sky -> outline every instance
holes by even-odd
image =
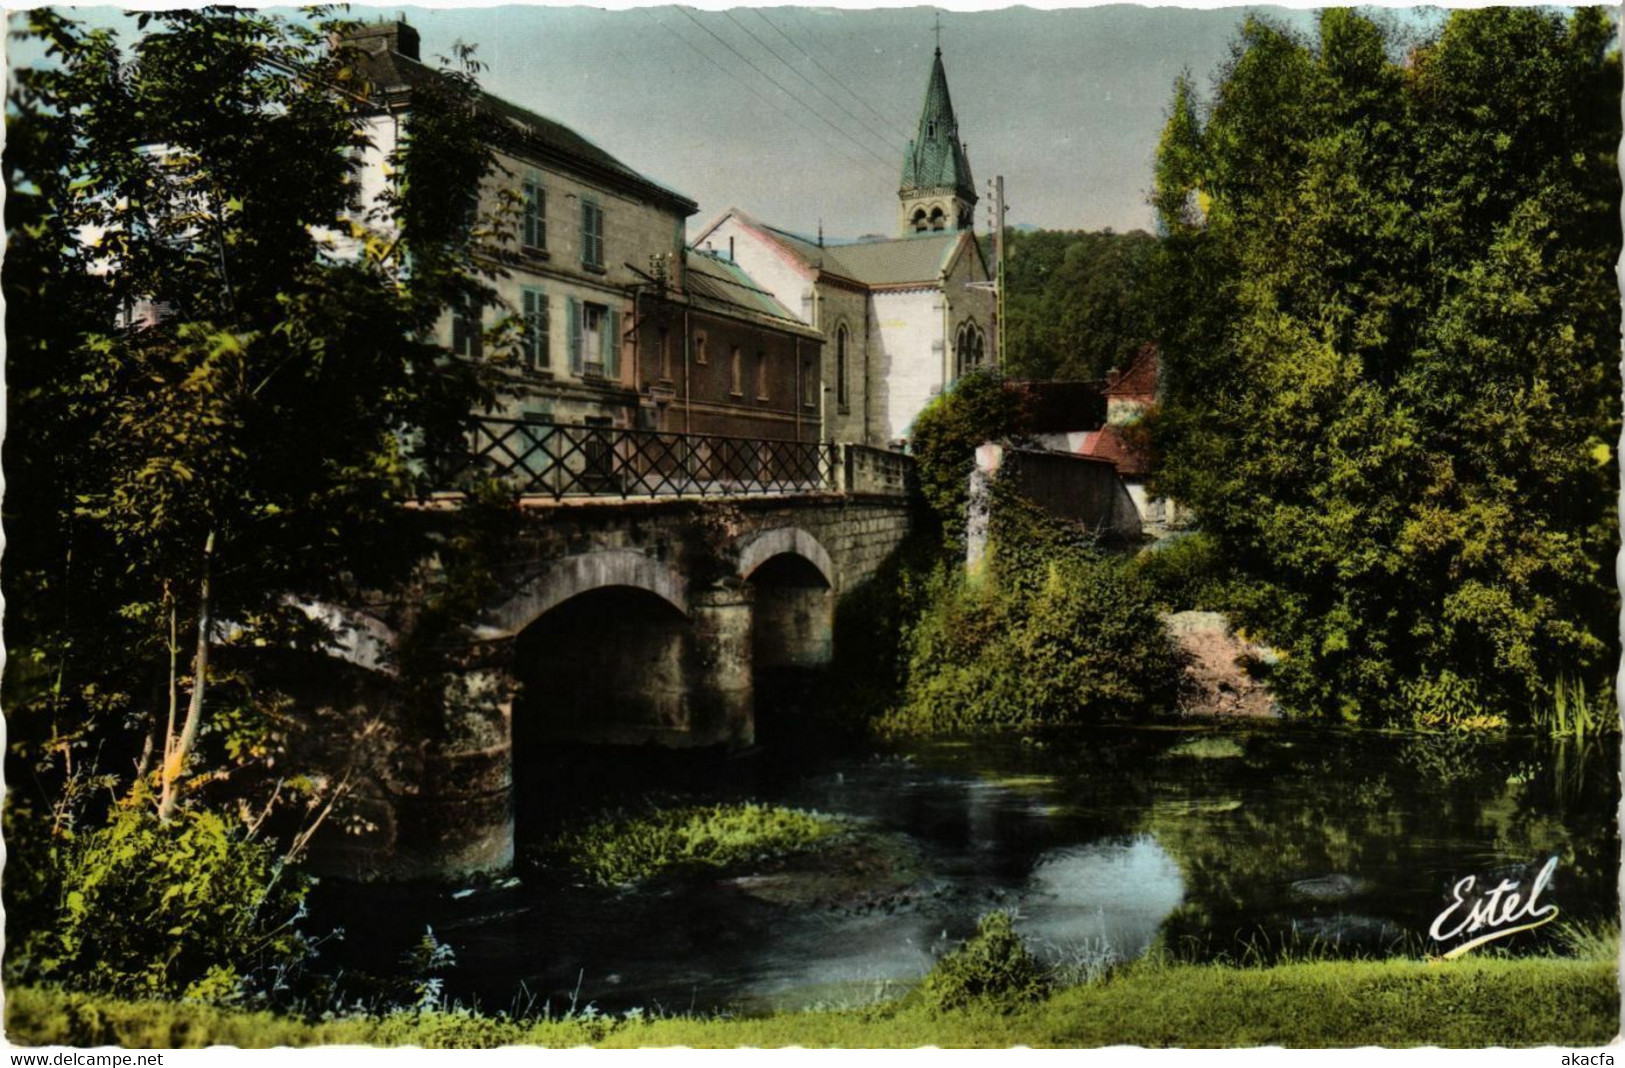
[[[979,191],[978,230],[988,228],[988,181],[1004,176],[1008,224],[1058,229],[1151,229],[1149,198],[1154,152],[1176,76],[1188,69],[1200,90],[1209,90],[1249,9],[1310,30],[1315,16],[1307,9],[1229,7],[1204,10],[1121,5],[1040,10],[1022,7],[978,11],[896,7],[877,10],[783,7],[712,10],[650,5],[617,10],[570,6],[425,7],[356,5],[356,17],[402,15],[421,33],[424,59],[450,54],[458,41],[476,46],[487,90],[570,126],[635,169],[698,202],[690,234],[731,206],[785,229],[837,239],[894,233],[902,155],[919,117],[938,29],[953,103]],[[1424,24],[1440,13],[1418,7],[1403,17]],[[97,22],[117,20],[109,8],[80,11]]]

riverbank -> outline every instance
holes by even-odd
[[[804,1012],[743,1019],[628,1016],[546,1021],[516,1021],[456,1012],[399,1013],[388,1016],[308,1022],[269,1013],[162,1002],[126,1002],[23,986],[6,992],[6,1035],[14,1045],[122,1046],[128,1048],[200,1047],[217,1044],[252,1048],[333,1044],[478,1048],[509,1045],[631,1047],[663,1046],[722,1047],[1090,1047],[1120,1044],[1159,1047],[1329,1046],[1595,1046],[1611,1041],[1620,1031],[1617,968],[1613,961],[1542,957],[1517,959],[1478,958],[1436,964],[1410,960],[1314,962],[1259,968],[1139,962],[1095,983],[1061,990],[1034,1007],[1008,1012],[995,1003],[938,1015],[909,997],[868,1008],[833,1012]]]

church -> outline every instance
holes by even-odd
[[[936,49],[917,130],[903,157],[897,209],[898,235],[892,239],[837,242],[791,233],[731,207],[702,230],[692,245],[735,264],[792,315],[821,335],[821,422],[824,439],[886,447],[907,441],[914,418],[936,396],[967,371],[991,364],[995,303],[990,265],[974,235],[977,193],[951,101],[940,47]]]

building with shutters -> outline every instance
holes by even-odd
[[[816,440],[819,406],[805,401],[820,358],[820,336],[790,315],[737,268],[691,252],[685,242],[686,219],[698,209],[696,203],[639,173],[570,128],[492,95],[483,93],[479,107],[499,163],[479,192],[476,217],[490,217],[509,205],[518,234],[500,259],[499,305],[446,314],[439,329],[451,352],[466,359],[490,359],[500,323],[517,327],[518,357],[499,363],[505,379],[497,414],[536,422]],[[388,179],[387,161],[398,143],[415,88],[441,75],[419,61],[419,34],[403,21],[366,24],[350,38],[368,57],[368,77],[381,110],[370,131],[372,143],[361,168],[363,197],[374,201]]]
[[[732,207],[703,229],[693,244],[743,270],[802,323],[814,329],[824,340],[819,371],[823,431],[826,439],[883,446],[907,440],[914,418],[935,396],[969,370],[991,365],[994,306],[991,268],[974,235],[974,211],[978,198],[948,89],[940,47],[935,53],[915,136],[904,153],[898,197],[899,235],[893,239],[835,243],[777,228]]]

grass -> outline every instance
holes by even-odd
[[[723,867],[746,861],[804,852],[847,829],[846,822],[816,813],[770,805],[747,803],[656,809],[641,814],[613,816],[559,837],[546,852],[550,860],[565,864],[584,879],[602,886],[634,885],[671,868],[688,865]]]
[[[1573,736],[1580,738],[1603,735],[1619,729],[1618,713],[1610,693],[1588,696],[1584,682],[1581,678],[1560,675],[1554,684],[1552,700],[1549,706],[1537,706],[1534,710],[1535,725],[1539,729],[1555,737]]]
[[[1426,1045],[1465,1047],[1605,1044],[1619,1033],[1619,1004],[1614,961],[1551,958],[1470,958],[1436,965],[1411,960],[1302,962],[1264,968],[1139,962],[1119,969],[1099,982],[1063,990],[1027,1007],[988,1001],[941,1013],[914,996],[865,1010],[793,1013],[752,1019],[607,1017],[529,1022],[452,1012],[399,1013],[385,1017],[304,1022],[274,1015],[191,1004],[116,1001],[38,988],[12,988],[6,998],[6,1036],[16,1045],[113,1045],[127,1048],[352,1044],[445,1047],[543,1046],[840,1047],[1090,1047],[1117,1044],[1163,1047]]]

